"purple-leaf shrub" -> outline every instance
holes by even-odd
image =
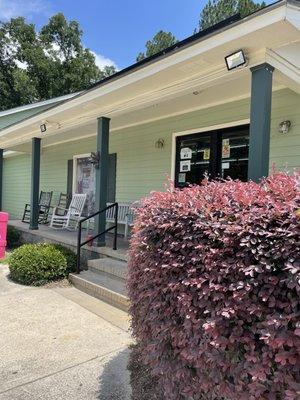
[[[253,182],[242,183],[238,181],[208,182],[201,186],[193,186],[180,191],[172,188],[165,193],[155,192],[145,199],[137,214],[133,237],[131,242],[128,285],[130,295],[133,333],[141,347],[143,362],[150,367],[154,376],[158,378],[166,400],[193,399],[213,399],[240,400],[259,399],[294,400],[300,398],[300,217],[300,172],[290,176],[284,173],[277,173],[258,184]]]

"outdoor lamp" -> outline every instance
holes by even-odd
[[[287,134],[289,132],[291,125],[291,121],[287,120],[283,121],[279,124],[279,132],[283,134]]]
[[[161,138],[159,139],[155,142],[155,148],[160,149],[164,148],[165,143],[164,139]]]
[[[47,128],[46,124],[44,123],[40,125],[40,129],[41,133],[42,133],[46,132]]]
[[[228,71],[230,71],[241,66],[245,65],[247,62],[246,58],[242,49],[238,51],[229,55],[225,57],[226,64]]]

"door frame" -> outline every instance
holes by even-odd
[[[242,125],[250,124],[250,118],[239,120],[238,120],[216,125],[212,125],[179,132],[174,132],[172,135],[172,140],[171,163],[171,172],[170,176],[172,181],[175,182],[176,164],[176,140],[178,136],[192,135],[195,134],[203,133],[211,131],[224,129],[227,128],[236,127]]]

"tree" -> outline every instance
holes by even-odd
[[[240,12],[241,17],[248,15],[253,12],[258,10],[263,7],[266,6],[265,2],[257,2],[254,0],[209,0],[208,2],[201,12],[200,16],[199,27],[199,31],[203,30],[233,15]]]
[[[20,17],[0,24],[0,111],[33,102],[47,99],[86,89],[92,84],[116,72],[113,66],[105,67],[103,71],[98,68],[95,63],[95,58],[91,51],[83,46],[81,41],[82,33],[78,22],[66,20],[62,13],[53,16],[45,26],[41,28],[40,32],[36,32],[34,25],[26,23],[25,19]]]
[[[166,32],[161,30],[150,40],[146,42],[146,51],[144,52],[140,52],[137,57],[136,61],[140,61],[157,53],[164,50],[169,47],[177,43],[178,41],[174,35],[170,32]]]

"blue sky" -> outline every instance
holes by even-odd
[[[49,17],[58,12],[63,12],[68,19],[78,20],[84,33],[83,38],[84,45],[89,48],[95,53],[97,62],[100,67],[104,64],[113,63],[120,69],[133,64],[138,53],[144,49],[145,42],[161,29],[172,32],[178,39],[182,39],[192,34],[198,22],[200,12],[207,0],[81,0],[0,0],[0,20],[5,20],[20,15],[25,17],[39,27],[46,23]],[[269,0],[268,4],[273,1]]]

